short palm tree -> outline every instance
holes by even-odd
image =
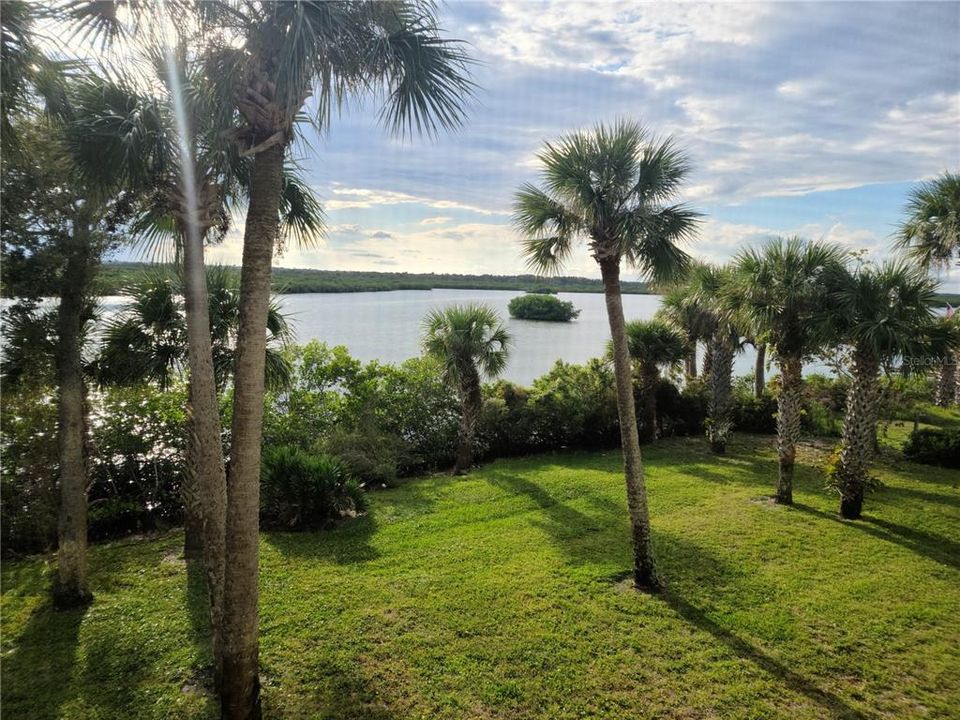
[[[164,389],[187,370],[188,364],[187,332],[184,305],[179,298],[182,292],[182,282],[164,271],[151,271],[132,281],[120,290],[120,294],[128,298],[128,304],[107,322],[102,334],[100,354],[96,364],[98,381],[105,384],[155,383]],[[213,365],[218,392],[225,389],[232,375],[234,359],[234,344],[239,317],[239,285],[237,276],[221,267],[211,267],[206,270]],[[282,389],[289,380],[292,368],[281,349],[294,337],[289,322],[276,299],[272,299],[267,322],[268,342],[265,383],[269,388]]]
[[[673,286],[665,292],[657,316],[668,322],[685,336],[689,348],[684,363],[684,375],[689,380],[697,377],[697,349],[700,342],[707,341],[712,334],[709,311],[693,297],[685,280],[684,282]]]
[[[774,240],[757,249],[747,249],[739,252],[733,263],[733,273],[724,293],[728,304],[741,314],[748,325],[764,333],[770,343],[780,374],[777,423],[778,437],[778,481],[775,499],[779,503],[792,505],[792,487],[797,441],[800,435],[802,400],[802,365],[831,339],[820,320],[827,309],[827,293],[843,270],[846,254],[838,245],[821,242],[810,242],[794,237]]]
[[[462,475],[472,466],[475,425],[482,406],[481,383],[483,378],[492,379],[501,374],[506,365],[510,338],[495,311],[485,305],[456,305],[429,313],[424,321],[423,348],[428,355],[437,359],[442,365],[445,380],[457,390],[461,406],[461,417],[455,463],[453,471],[454,475]]]
[[[939,359],[935,374],[935,388],[934,401],[938,406],[946,408],[956,404],[960,404],[960,374],[957,369],[960,364],[960,353],[956,349],[956,344],[953,339],[960,334],[960,313],[951,307],[946,314],[938,320],[939,327],[934,336],[934,342],[930,349],[931,356]]]
[[[934,330],[932,306],[937,286],[922,267],[894,260],[879,266],[866,265],[842,276],[837,288],[831,295],[833,310],[829,319],[837,325],[838,335],[852,353],[851,369],[852,383],[848,391],[839,456],[831,471],[831,481],[841,496],[840,513],[844,518],[857,519],[861,515],[865,490],[869,483],[868,465],[874,446],[880,398],[879,374],[882,367],[896,359],[924,355],[929,345],[930,331]]]
[[[634,549],[634,579],[637,587],[653,590],[660,588],[653,555],[645,484],[638,437],[631,376],[631,365],[620,288],[620,267],[624,260],[653,280],[668,281],[681,274],[689,259],[677,243],[692,236],[699,216],[684,205],[671,203],[687,176],[689,167],[685,154],[670,140],[653,140],[638,123],[622,121],[563,136],[557,143],[547,143],[538,156],[542,166],[543,188],[525,184],[516,195],[514,219],[516,227],[525,236],[524,251],[530,265],[541,272],[555,272],[570,258],[578,242],[584,241],[601,270],[612,341],[628,505],[631,520]]]
[[[633,362],[640,398],[640,411],[638,419],[638,427],[640,442],[649,442],[657,438],[657,408],[656,395],[660,379],[660,368],[673,368],[684,361],[688,355],[688,345],[685,336],[665,322],[655,319],[630,321],[626,325],[628,350]],[[613,356],[612,342],[608,346],[608,355]]]
[[[921,183],[910,192],[907,208],[907,219],[901,224],[898,234],[898,244],[910,256],[928,268],[946,268],[955,260],[960,265],[960,173],[946,172],[934,180]],[[960,404],[960,376],[956,369],[960,362],[960,351],[945,355],[938,377],[937,403],[945,407],[955,403]]]
[[[742,322],[733,308],[722,301],[726,286],[730,283],[732,270],[728,267],[718,267],[698,263],[691,270],[688,282],[688,291],[693,302],[704,308],[707,327],[710,333],[706,351],[710,359],[708,381],[710,391],[706,427],[707,436],[713,452],[717,454],[725,454],[728,439],[733,427],[732,379],[734,358],[741,348]]]

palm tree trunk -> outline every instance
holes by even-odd
[[[656,366],[642,366],[640,373],[640,404],[640,417],[638,423],[638,436],[641,443],[651,442],[657,439],[657,414],[656,393],[659,382],[659,372]]]
[[[943,358],[938,375],[938,381],[934,400],[937,405],[941,407],[949,407],[954,398],[957,388],[958,381],[957,366],[952,356],[948,355]]]
[[[792,504],[792,490],[796,452],[796,443],[799,439],[801,426],[802,390],[802,364],[800,358],[790,357],[781,360],[779,364],[780,372],[780,391],[778,399],[777,431],[778,435],[778,483],[775,500],[778,504]]]
[[[222,628],[225,561],[227,489],[209,317],[209,305],[203,254],[203,236],[195,225],[183,235],[184,292],[190,389],[188,412],[188,460],[184,496],[188,519],[194,533],[199,529],[210,603],[215,685],[219,688],[222,677]],[[188,523],[187,537],[189,541],[191,528]]]
[[[960,372],[957,372],[957,368],[960,367],[960,350],[955,351],[952,358],[955,378],[955,383],[953,400],[953,404],[960,405]]]
[[[694,340],[691,344],[692,346],[685,360],[685,375],[688,381],[697,377],[697,344]]]
[[[655,566],[643,467],[638,436],[630,362],[622,303],[619,275],[619,259],[608,258],[600,261],[608,317],[612,338],[620,430],[624,460],[627,501],[631,522],[634,553],[634,583],[639,588],[652,591],[660,590],[661,584]]]
[[[55,605],[66,608],[84,605],[93,598],[88,585],[87,552],[87,491],[88,479],[85,446],[85,390],[83,377],[81,337],[84,297],[92,268],[89,225],[82,214],[75,219],[73,234],[61,285],[58,314],[57,372],[58,376],[58,447],[60,502],[58,525],[58,570],[54,590]]]
[[[462,408],[461,420],[458,435],[458,446],[453,475],[463,475],[472,467],[473,458],[473,444],[476,422],[482,406],[482,400],[480,378],[474,368],[468,368],[463,371],[460,391]]]
[[[765,388],[765,373],[766,353],[767,347],[766,343],[762,343],[756,346],[757,355],[756,356],[754,372],[754,394],[757,399],[762,398]]]
[[[853,360],[853,381],[848,393],[841,445],[840,455],[834,470],[834,480],[841,494],[840,515],[848,519],[857,519],[861,516],[864,494],[868,479],[868,462],[874,443],[880,393],[878,380],[879,364],[875,357],[863,351],[856,351]]]
[[[711,391],[708,404],[707,436],[713,452],[717,454],[725,454],[726,445],[732,426],[731,414],[732,408],[732,374],[734,354],[734,348],[727,333],[719,329],[715,332],[711,345],[713,352],[710,379]]]
[[[281,143],[256,154],[252,172],[242,258],[239,325],[236,343],[232,435],[227,490],[226,537],[226,565],[224,593],[222,713],[225,720],[257,720],[260,716],[258,647],[258,565],[259,491],[265,370],[266,328],[270,289],[272,254],[277,235],[284,153]]]
[[[703,359],[702,374],[704,378],[709,378],[711,374],[713,357],[713,346],[712,348],[713,341],[711,336],[706,343],[704,358]]]

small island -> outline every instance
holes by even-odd
[[[508,308],[511,317],[518,319],[557,322],[568,322],[579,316],[580,310],[574,308],[573,302],[563,301],[551,295],[534,293],[514,297],[509,303]]]

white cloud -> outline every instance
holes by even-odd
[[[464,210],[487,216],[505,214],[505,212],[477,206],[452,200],[428,198],[397,191],[379,190],[364,188],[344,187],[335,184],[330,190],[335,197],[323,201],[324,209],[331,210],[364,209],[379,206],[384,206],[404,204],[416,204],[435,209]]]

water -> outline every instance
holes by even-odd
[[[477,302],[489,305],[500,314],[513,339],[509,361],[503,377],[514,382],[528,385],[537,377],[547,372],[557,359],[579,364],[604,354],[609,332],[603,294],[559,293],[558,298],[572,302],[581,312],[577,319],[568,323],[559,323],[518,320],[508,317],[507,304],[520,291],[446,290],[384,292],[297,294],[281,296],[283,311],[290,314],[298,342],[304,343],[315,338],[330,345],[345,345],[358,360],[397,363],[420,354],[421,323],[429,311],[459,303]],[[626,320],[652,318],[660,303],[660,295],[623,295]],[[735,360],[735,374],[751,373],[755,354],[750,347]]]

